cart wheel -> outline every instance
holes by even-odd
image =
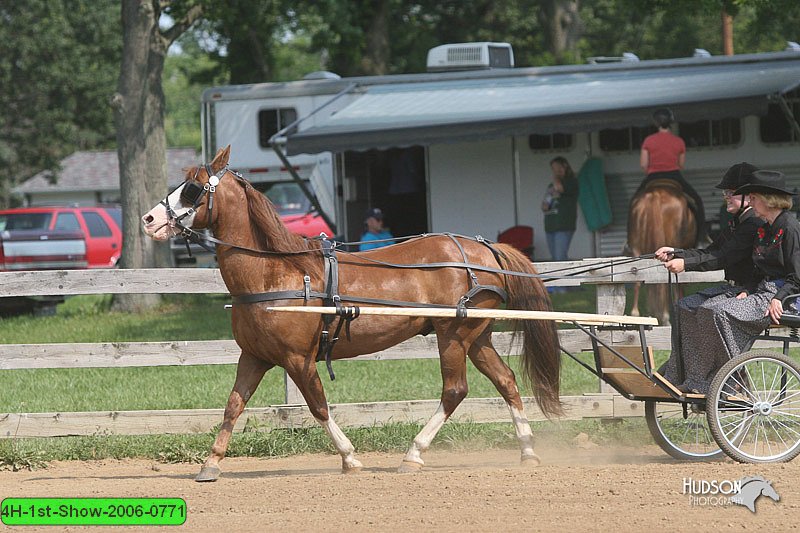
[[[705,414],[701,407],[695,404],[687,405],[687,415],[684,419],[683,404],[648,400],[645,404],[645,416],[649,430],[655,441],[661,449],[675,459],[691,461],[705,461],[719,459],[723,453],[716,443],[710,431]]]
[[[707,416],[711,431],[720,448],[734,460],[745,463],[786,462],[800,454],[800,365],[792,359],[780,353],[762,349],[749,351],[726,363],[713,378],[707,402]]]

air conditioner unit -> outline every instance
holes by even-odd
[[[476,43],[461,43],[441,45],[429,50],[427,58],[427,71],[432,72],[489,69],[498,68],[514,68],[513,50],[510,43],[478,42]]]

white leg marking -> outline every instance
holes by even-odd
[[[424,466],[424,462],[421,457],[421,452],[426,450],[430,445],[433,439],[447,420],[441,401],[436,411],[429,421],[422,430],[415,438],[403,461],[413,462]]]
[[[509,404],[509,409],[511,414],[515,429],[521,448],[521,453],[523,461],[529,458],[537,458],[533,448],[533,439],[532,432],[529,421],[523,411],[516,408]]]
[[[330,415],[327,421],[316,420],[326,431],[332,440],[334,445],[338,452],[342,457],[342,467],[344,471],[348,471],[362,468],[363,464],[354,457],[354,448],[351,442],[336,424]]]

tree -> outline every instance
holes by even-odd
[[[120,165],[120,184],[123,209],[123,251],[121,261],[123,268],[137,268],[169,265],[169,248],[164,246],[159,247],[141,234],[139,217],[162,199],[167,190],[166,161],[166,140],[164,126],[165,99],[162,87],[162,75],[168,47],[202,14],[202,5],[190,3],[171,3],[166,0],[122,0],[123,53],[117,92],[112,101],[117,129],[117,148]],[[124,295],[115,300],[115,308],[122,310],[135,310],[151,306],[158,301],[158,295]],[[175,24],[163,30],[158,26],[163,12],[170,15]]]
[[[0,181],[0,207],[9,206],[11,189],[20,181],[42,170],[57,170],[60,159],[76,150],[113,146],[114,130],[112,113],[107,104],[109,95],[113,92],[121,51],[122,41],[117,30],[118,9],[114,0],[30,0],[25,2],[0,2],[0,117],[0,167],[4,168]]]

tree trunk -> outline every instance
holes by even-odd
[[[363,75],[382,75],[387,74],[389,57],[390,51],[388,31],[389,5],[389,0],[381,0],[374,3],[375,12],[365,37],[366,47],[361,63],[361,68]]]
[[[722,25],[722,29],[723,51],[724,55],[734,55],[733,30],[733,16],[727,13],[724,7],[721,13]]]
[[[582,32],[582,26],[579,14],[580,4],[579,0],[546,0],[541,3],[540,20],[546,32],[547,46],[557,63],[563,63],[566,58],[566,53],[574,49]]]
[[[169,244],[156,242],[146,237],[141,230],[140,217],[167,195],[166,139],[164,127],[165,101],[162,86],[162,73],[167,50],[172,41],[200,15],[200,9],[194,10],[165,34],[159,29],[160,5],[157,0],[122,0],[123,55],[117,92],[112,99],[116,126],[121,196],[123,211],[123,247],[121,259],[121,268],[147,268],[171,266]],[[117,295],[113,307],[118,310],[135,311],[149,308],[159,303],[160,295],[133,295]]]

